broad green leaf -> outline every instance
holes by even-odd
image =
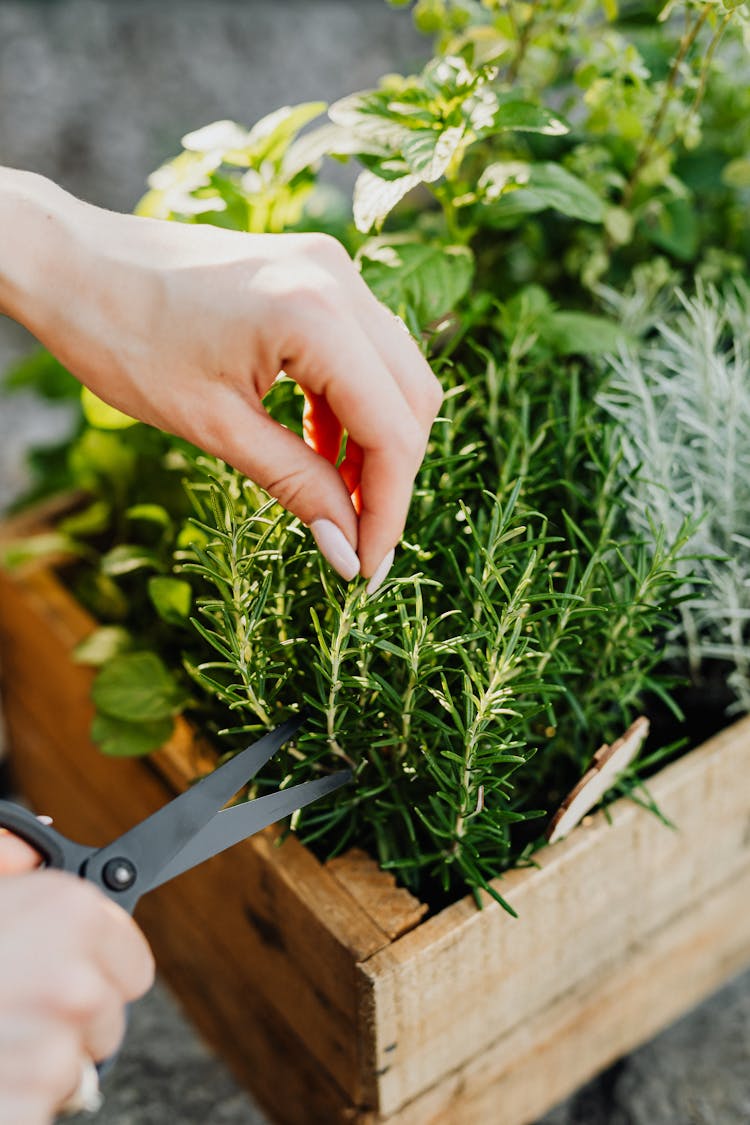
[[[554,136],[566,135],[570,129],[561,118],[544,107],[521,101],[501,102],[493,115],[492,126],[495,131],[515,131],[534,132]]]
[[[99,667],[132,647],[133,639],[130,633],[124,628],[120,626],[103,626],[96,629],[75,647],[72,658],[78,663]]]
[[[361,249],[360,258],[364,278],[377,297],[398,315],[411,314],[421,326],[428,325],[455,307],[468,290],[473,276],[474,260],[471,251],[467,247],[378,240],[372,240]]]
[[[700,236],[699,221],[694,207],[687,199],[677,198],[651,209],[648,218],[641,223],[639,229],[645,231],[651,242],[682,261],[691,261],[697,252]]]
[[[6,390],[30,390],[47,400],[80,400],[80,384],[60,362],[43,348],[13,363],[8,369],[0,381]]]
[[[520,163],[513,162],[513,175],[515,183],[520,186],[504,192],[496,202],[490,202],[483,210],[484,218],[492,225],[502,226],[514,224],[520,216],[551,209],[569,217],[593,223],[602,223],[606,211],[604,203],[585,182],[558,164],[547,162],[528,165],[526,171],[522,170]],[[492,164],[485,171],[480,180],[480,189],[492,191],[497,174]],[[507,164],[499,166],[503,177],[507,175]]]
[[[154,576],[148,580],[148,592],[151,600],[160,617],[168,623],[177,625],[184,624],[189,618],[192,606],[192,588],[188,582],[169,576]]]
[[[120,433],[93,429],[85,431],[71,449],[69,457],[70,469],[79,485],[96,493],[100,491],[100,482],[102,478],[112,481],[120,489],[131,479],[137,466],[137,455],[134,449],[128,446],[124,437]]]
[[[628,337],[621,326],[607,318],[577,311],[555,311],[544,317],[539,324],[539,334],[541,339],[558,354],[565,355],[580,354],[590,356],[610,354],[616,351]]]
[[[355,185],[353,201],[353,209],[355,224],[359,231],[367,233],[374,227],[379,225],[402,198],[422,181],[418,175],[407,175],[395,180],[385,180],[369,171],[363,171],[359,176]]]
[[[465,131],[464,126],[454,126],[442,131],[421,129],[410,132],[401,144],[401,152],[411,172],[425,182],[433,182],[443,175],[461,145]]]
[[[155,552],[143,546],[132,544],[119,544],[102,556],[100,564],[103,573],[111,577],[118,577],[142,569],[161,569],[161,563]]]
[[[66,517],[57,524],[57,529],[64,534],[73,537],[82,537],[99,534],[109,527],[112,514],[111,506],[106,501],[96,500],[85,508]]]
[[[730,187],[743,189],[750,187],[750,158],[746,157],[739,157],[727,163],[723,168],[721,177],[723,183]]]
[[[328,103],[317,101],[291,106],[283,106],[257,122],[249,132],[247,144],[247,149],[255,165],[267,160],[275,162],[280,159],[295,135],[308,123],[326,111]]]
[[[137,420],[132,418],[101,400],[87,387],[83,387],[81,391],[81,402],[84,415],[89,424],[97,428],[105,430],[118,430],[128,428],[135,424]]]
[[[150,652],[120,654],[102,667],[92,687],[92,697],[97,709],[105,715],[131,722],[147,722],[166,719],[178,715],[187,700],[184,693],[159,657]]]
[[[163,527],[169,527],[172,522],[172,518],[169,512],[162,505],[150,503],[141,503],[130,507],[126,509],[125,514],[128,519],[134,521],[141,521],[158,524]]]
[[[7,544],[0,552],[0,557],[3,566],[12,569],[38,559],[61,555],[74,556],[81,553],[82,548],[68,536],[56,531],[26,537]]]
[[[116,757],[129,757],[142,756],[163,746],[171,736],[174,724],[171,718],[142,722],[128,721],[103,714],[97,714],[92,722],[91,729],[91,737],[105,755]]]

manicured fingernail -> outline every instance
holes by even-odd
[[[342,532],[333,522],[326,519],[317,519],[310,524],[310,530],[321,553],[335,570],[347,581],[351,581],[359,572],[360,567],[359,560],[354,550]]]
[[[369,580],[366,587],[366,592],[368,596],[373,595],[381,585],[387,576],[392,566],[395,555],[394,549],[391,549],[384,558]]]

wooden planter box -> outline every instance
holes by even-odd
[[[498,884],[521,918],[514,920],[491,901],[479,912],[469,897],[420,922],[420,906],[359,855],[323,866],[293,838],[276,847],[271,829],[143,899],[138,918],[153,944],[160,967],[191,1017],[276,1120],[293,1125],[330,1125],[336,1122],[464,1125],[529,1123],[598,1071],[651,1036],[750,963],[750,720],[743,720],[658,774],[651,793],[678,830],[668,830],[654,816],[624,800],[611,809],[611,824],[599,814],[540,856],[540,868],[509,873]],[[185,723],[165,749],[150,761],[106,760],[89,742],[91,671],[71,661],[71,649],[93,626],[50,569],[37,565],[15,574],[0,573],[0,636],[5,712],[16,780],[36,808],[53,816],[60,830],[86,842],[104,843],[156,808],[206,768],[206,749]]]

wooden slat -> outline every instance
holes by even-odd
[[[745,719],[662,772],[651,784],[651,793],[679,831],[668,830],[654,815],[624,800],[611,809],[612,826],[600,814],[566,840],[539,854],[540,870],[514,871],[496,885],[521,916],[515,921],[492,901],[479,913],[467,899],[453,905],[368,960],[360,967],[373,993],[372,1005],[377,1013],[377,1069],[380,1073],[379,1106],[386,1117],[441,1079],[444,1074],[486,1050],[488,1045],[556,1002],[561,994],[624,962],[632,950],[731,877],[744,875],[750,864],[747,827],[750,822],[750,719]]]
[[[631,950],[615,971],[606,971],[565,995],[460,1068],[447,1074],[439,1083],[393,1116],[376,1120],[386,1125],[473,1125],[480,1122],[500,1122],[504,1125],[528,1125],[615,1060],[634,1049],[725,983],[748,963],[750,956],[750,868],[737,879],[730,879],[718,892],[689,906],[680,916]]]

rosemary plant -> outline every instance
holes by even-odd
[[[318,840],[328,853],[357,839],[424,895],[435,884],[443,893],[463,885],[485,889],[494,873],[525,856],[541,834],[544,811],[571,785],[602,738],[618,734],[656,682],[653,675],[671,596],[679,582],[676,561],[686,539],[682,528],[656,548],[623,538],[615,434],[604,426],[596,404],[581,397],[580,372],[572,368],[562,386],[560,367],[531,362],[497,363],[492,354],[477,353],[473,367],[447,368],[448,400],[418,482],[411,519],[393,576],[375,598],[367,598],[362,583],[347,588],[331,577],[295,520],[261,499],[255,487],[219,463],[197,459],[190,484],[201,541],[179,555],[180,570],[199,579],[195,627],[213,654],[190,649],[187,667],[204,696],[220,701],[238,720],[216,731],[233,745],[270,723],[282,707],[303,706],[311,716],[304,735],[279,764],[282,784],[347,762],[356,771],[357,787],[328,806],[304,811],[296,826],[306,840]],[[203,701],[203,723],[216,722]],[[514,338],[508,351],[522,350]]]

